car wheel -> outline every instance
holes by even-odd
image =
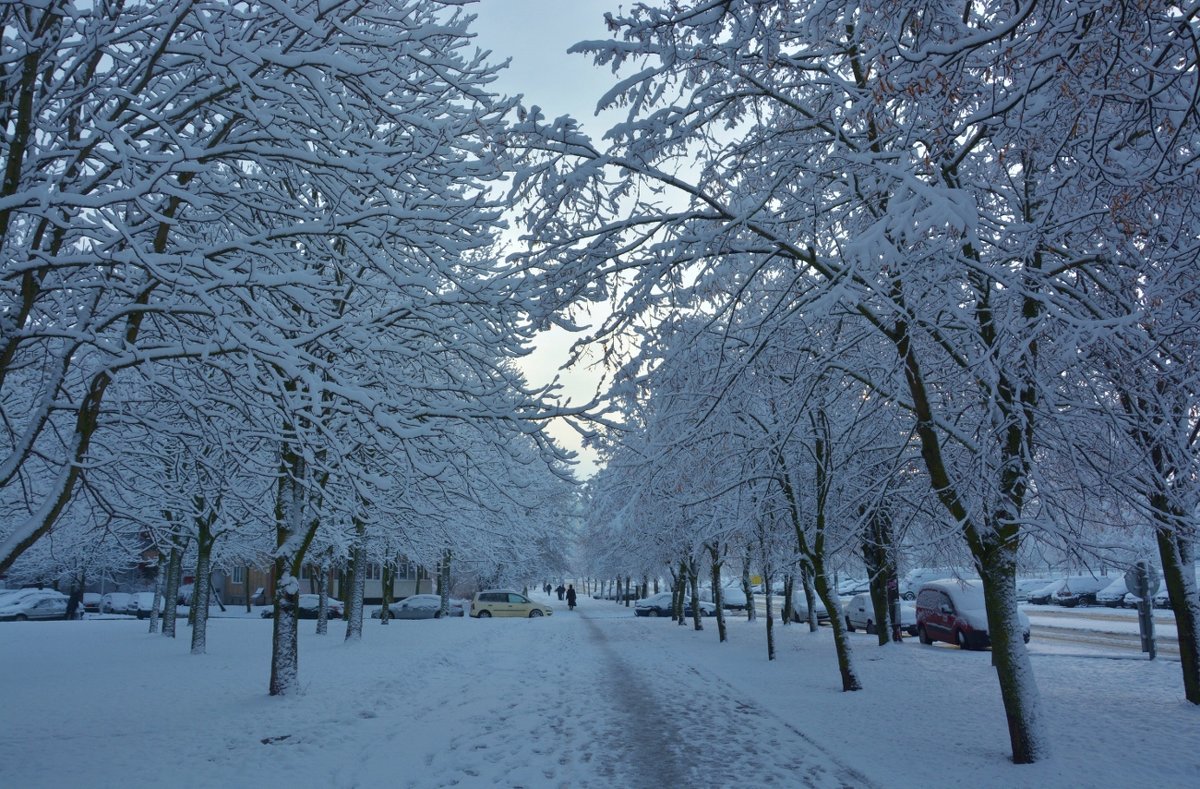
[[[875,628],[873,622],[869,619],[868,619],[865,626],[865,632],[869,634],[875,634]]]
[[[543,616],[543,612],[539,609],[532,609],[529,614],[529,618],[537,618]]]
[[[848,615],[845,619],[847,630],[850,632],[857,632]]]
[[[24,614],[18,614],[14,617],[15,621],[28,621],[28,617]]]
[[[928,636],[924,626],[918,626],[917,635],[920,643],[924,645],[930,645],[934,642]]]
[[[478,618],[492,618],[492,613],[487,610],[483,610],[478,613]]]
[[[970,648],[966,635],[963,631],[960,630],[955,632],[955,640],[960,649],[969,650]]]
[[[916,599],[916,594],[910,591],[905,593],[902,595],[903,599],[912,601]]]
[[[659,615],[657,609],[650,609],[646,612],[645,616],[650,617],[658,617]]]

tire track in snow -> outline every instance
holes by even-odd
[[[625,785],[640,787],[679,787],[692,785],[675,749],[665,749],[660,746],[664,742],[683,744],[685,740],[668,711],[663,709],[653,691],[628,668],[609,643],[602,629],[591,619],[584,617],[591,640],[604,657],[603,664],[610,681],[608,688],[616,694],[607,700],[617,708],[617,716],[606,716],[609,721],[617,720],[616,731],[605,735],[629,758],[623,765],[633,772]]]
[[[619,656],[610,636],[619,632],[596,621],[587,621],[593,640],[606,655],[605,663],[613,676],[614,704],[628,711],[637,742],[626,748],[636,774],[629,786],[648,787],[700,785],[713,786],[802,786],[814,789],[871,789],[875,785],[863,774],[834,757],[774,710],[759,708],[747,702],[730,683],[719,676],[678,661],[655,664],[649,660],[632,660]],[[613,624],[637,627],[643,622],[614,620]],[[645,652],[631,649],[631,655]]]

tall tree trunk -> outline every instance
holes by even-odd
[[[686,570],[686,563],[681,560],[677,573],[673,567],[669,568],[672,575],[672,620],[681,626],[685,623],[684,612],[685,607],[684,603]]]
[[[164,616],[162,630],[164,636],[174,638],[176,634],[177,606],[179,590],[182,574],[182,563],[184,550],[177,537],[173,537],[168,561],[167,578],[164,605]]]
[[[763,572],[765,604],[766,633],[769,662],[775,660],[776,654],[774,637],[773,606],[773,595],[772,591],[773,575],[769,560],[764,562]]]
[[[245,595],[245,612],[249,615],[252,611],[252,602],[251,573],[252,569],[250,565],[246,565],[243,569],[243,575],[244,579],[243,584]]]
[[[360,524],[359,531],[362,538],[352,551],[353,574],[353,584],[346,607],[349,616],[345,638],[346,641],[359,641],[362,636],[365,581],[367,562],[367,551],[365,543],[365,524]]]
[[[452,550],[446,549],[443,555],[439,575],[439,579],[440,613],[443,618],[447,618],[450,613],[450,597]]]
[[[723,588],[721,582],[721,569],[723,562],[718,542],[714,541],[706,546],[709,552],[711,560],[711,577],[713,601],[716,608],[716,613],[719,641],[723,643],[727,640],[727,630],[724,611]]]
[[[191,611],[192,627],[191,654],[205,654],[209,601],[211,589],[210,572],[212,550],[216,539],[212,529],[217,517],[216,511],[209,508],[206,502],[197,496],[197,513],[195,520],[197,535],[197,562],[194,580]]]
[[[747,548],[744,558],[742,572],[742,587],[747,603],[746,611],[747,617],[747,621],[754,622],[757,618],[753,587],[751,580],[750,566],[751,556],[751,550]]]
[[[328,629],[328,588],[329,552],[322,554],[320,565],[311,569],[316,573],[316,580],[318,600],[318,606],[316,630],[316,635],[327,635]]]
[[[817,598],[813,583],[813,573],[810,569],[810,565],[807,560],[801,566],[801,587],[805,598],[808,613],[807,622],[810,632],[818,632],[819,624],[816,608]],[[832,617],[834,612],[826,610]]]
[[[269,690],[270,695],[290,695],[298,691],[298,630],[297,613],[300,582],[291,572],[289,563],[285,557],[280,556],[274,561],[275,587],[271,671]]]
[[[1194,704],[1200,704],[1200,605],[1190,542],[1178,527],[1182,518],[1173,518],[1172,522],[1164,524],[1161,519],[1155,530],[1162,568],[1171,606],[1175,615],[1181,666],[1186,700]],[[1154,511],[1156,516],[1165,513],[1165,498]]]
[[[898,582],[891,541],[890,517],[885,507],[881,506],[868,513],[863,535],[862,548],[865,566],[868,572],[870,594],[879,645],[885,645],[895,638],[898,642],[900,622],[893,622],[888,590],[892,584]]]
[[[149,620],[149,625],[148,632],[154,634],[158,632],[160,620],[159,607],[163,601],[164,583],[168,561],[167,557],[160,553],[156,575],[154,592]]]
[[[381,585],[382,591],[382,606],[380,612],[380,617],[381,625],[388,625],[390,622],[390,606],[393,597],[392,590],[392,584],[395,572],[393,568],[389,563],[385,562],[382,569]]]
[[[306,551],[316,531],[317,522],[306,517],[309,492],[305,484],[309,476],[305,459],[296,447],[285,441],[281,450],[281,463],[276,498],[276,540],[274,568],[275,584],[274,617],[269,695],[291,695],[299,690],[298,669],[298,602],[301,586],[300,576]]]
[[[784,597],[782,605],[782,621],[785,626],[791,624],[794,618],[794,611],[793,598],[795,582],[795,578],[793,574],[789,572],[785,577],[784,582]]]
[[[703,631],[698,580],[699,575],[696,558],[690,558],[687,567],[687,576],[690,587],[693,613],[693,626],[695,631]]]

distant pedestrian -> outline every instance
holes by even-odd
[[[568,607],[572,612],[576,604],[577,594],[572,585],[568,585],[566,592],[566,598],[568,603]]]
[[[564,599],[564,595],[567,589],[560,583],[554,590],[557,594],[559,600],[561,601]]]
[[[548,582],[544,584],[543,590],[545,594],[550,595],[552,591],[552,585]]]

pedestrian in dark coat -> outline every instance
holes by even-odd
[[[577,594],[572,585],[568,585],[566,592],[566,597],[569,610],[573,610],[576,605]]]
[[[555,591],[560,601],[564,599],[564,594],[566,590],[564,586],[560,583],[555,589]]]

